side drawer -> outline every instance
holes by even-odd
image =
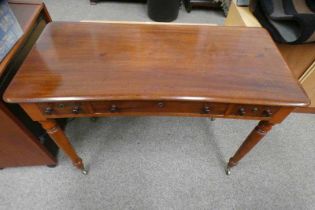
[[[271,106],[255,105],[246,105],[236,104],[238,105],[234,105],[232,109],[230,109],[228,115],[240,116],[249,117],[254,117],[271,118],[280,108],[275,106]]]
[[[57,115],[74,115],[85,114],[89,114],[91,113],[88,108],[88,105],[82,102],[66,102],[64,103],[42,103],[38,104],[39,107],[43,114],[48,117],[50,116]]]

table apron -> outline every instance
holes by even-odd
[[[119,116],[179,116],[202,117],[233,118],[251,120],[266,120],[270,119],[279,111],[281,107],[275,106],[235,104],[208,102],[182,101],[92,101],[90,102],[64,102],[42,103],[36,103],[35,105],[44,118],[62,118],[85,117]]]

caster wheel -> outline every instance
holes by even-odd
[[[211,121],[215,121],[215,118],[211,117],[210,119]]]
[[[47,165],[47,167],[52,168],[54,168],[58,165],[54,164],[56,165]]]
[[[83,175],[87,175],[88,173],[88,171],[86,169],[82,169],[81,171]]]
[[[0,168],[0,170],[3,170],[5,168]]]
[[[227,176],[228,174],[228,177],[231,173],[231,171],[229,167],[228,166],[225,170]]]

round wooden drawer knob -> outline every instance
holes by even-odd
[[[72,111],[73,114],[79,114],[80,112],[80,107],[79,106],[75,106]]]
[[[267,117],[271,117],[272,115],[272,114],[271,110],[268,109],[263,111],[263,116]]]
[[[109,111],[113,113],[118,111],[118,107],[114,104],[112,105],[111,106]]]
[[[166,106],[165,105],[163,102],[159,102],[158,105],[158,107],[162,108]]]
[[[49,107],[46,107],[44,111],[46,115],[51,115],[53,112],[53,108]]]
[[[256,107],[254,107],[252,110],[252,112],[256,113],[260,110]]]
[[[240,116],[244,116],[246,113],[245,108],[241,107],[238,111],[238,112]]]
[[[209,114],[211,110],[209,106],[204,106],[203,111],[205,114]]]

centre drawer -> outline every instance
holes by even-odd
[[[175,113],[173,114],[180,113],[202,114],[217,115],[223,115],[227,108],[227,104],[219,103],[194,102],[180,101],[104,101],[100,102],[91,102],[92,110],[93,108],[94,113]]]

